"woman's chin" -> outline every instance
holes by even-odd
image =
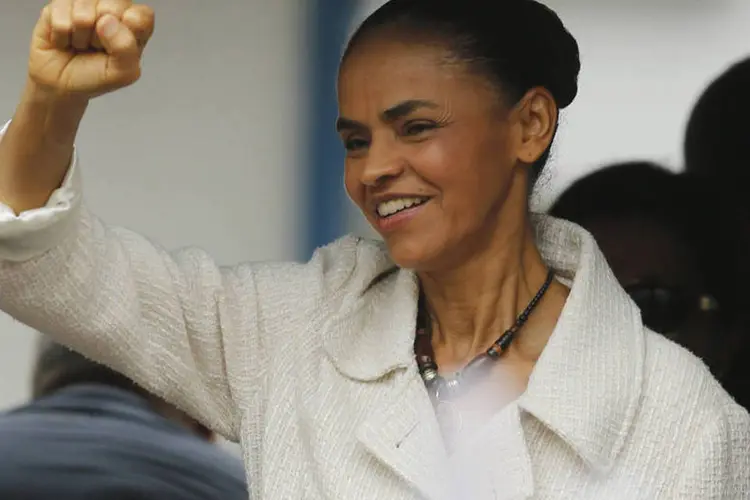
[[[415,241],[411,238],[407,239],[400,239],[396,241],[393,239],[385,239],[391,258],[399,267],[414,270],[420,270],[429,267],[429,263],[434,260],[436,256],[433,248],[432,248],[423,241]]]

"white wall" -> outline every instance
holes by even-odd
[[[149,0],[157,14],[157,32],[146,56],[143,79],[133,88],[94,102],[78,140],[89,204],[107,220],[139,230],[172,248],[194,243],[207,249],[222,263],[253,259],[293,259],[301,242],[298,200],[303,193],[299,188],[300,142],[303,138],[301,71],[304,17],[303,0],[234,0],[210,2],[205,0]],[[23,84],[31,30],[44,0],[14,0],[3,2],[0,17],[0,56],[3,72],[0,82],[0,116],[10,117]],[[0,409],[24,400],[26,396],[32,335],[3,315],[0,321]]]
[[[750,56],[750,0],[542,0],[556,10],[578,41],[581,49],[582,65],[579,94],[574,104],[565,112],[553,159],[549,166],[551,177],[537,200],[541,209],[574,180],[608,162],[646,158],[661,161],[677,171],[682,165],[682,137],[691,106],[708,83],[733,61]],[[352,227],[357,233],[369,232],[356,211],[352,209]],[[363,14],[381,4],[383,0],[363,0]],[[512,20],[498,20],[498,29]]]
[[[643,158],[659,160],[676,170],[682,169],[682,142],[688,117],[695,101],[709,83],[729,65],[741,58],[750,56],[750,39],[746,30],[750,23],[750,3],[746,0],[640,0],[634,1],[550,0],[549,5],[557,10],[579,42],[582,54],[582,68],[579,96],[564,117],[553,166],[555,176],[548,197],[558,193],[574,180],[607,162]]]

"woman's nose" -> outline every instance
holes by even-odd
[[[406,161],[399,155],[393,154],[393,151],[378,151],[373,148],[371,148],[362,170],[360,180],[362,184],[373,187],[381,185],[391,179],[397,178],[404,172]]]

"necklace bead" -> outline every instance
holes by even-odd
[[[434,352],[432,347],[431,330],[425,304],[424,297],[420,296],[414,349],[420,374],[429,392],[433,402],[445,402],[458,396],[464,389],[465,382],[470,381],[481,375],[485,374],[491,367],[490,361],[499,359],[507,350],[518,332],[526,322],[533,311],[550,286],[554,278],[554,272],[550,270],[543,284],[524,310],[517,318],[514,324],[499,337],[486,351],[475,358],[460,372],[446,378],[440,375],[437,364],[434,359]]]

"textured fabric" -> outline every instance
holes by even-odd
[[[169,253],[131,231],[107,226],[88,211],[74,206],[49,216],[57,222],[41,228],[28,221],[29,230],[0,238],[0,307],[21,321],[124,373],[201,419],[207,426],[241,442],[255,500],[319,500],[504,499],[709,500],[750,498],[750,418],[720,387],[700,361],[686,351],[643,327],[638,311],[616,281],[590,235],[573,224],[541,217],[536,220],[537,240],[545,261],[572,287],[565,308],[522,397],[498,413],[459,453],[447,455],[434,412],[419,375],[412,354],[418,287],[414,273],[396,268],[380,244],[348,236],[317,252],[308,264],[255,263],[220,269],[203,251],[192,249]],[[62,191],[80,192],[79,176],[70,176]],[[47,243],[20,254],[25,239]]]
[[[0,416],[0,497],[4,500],[136,500],[243,500],[248,496],[242,464],[239,460],[156,414],[142,398],[130,392],[108,386],[83,384],[66,388]]]
[[[77,210],[80,205],[81,189],[70,189],[71,186],[80,184],[76,153],[74,152],[72,164],[66,175],[62,188],[53,192],[44,208],[32,210],[17,215],[8,207],[0,203],[0,238],[3,242],[3,258],[18,261],[26,260],[47,250],[50,240],[58,240],[74,229],[69,226],[75,223]],[[0,139],[10,124],[9,121],[0,131]]]

